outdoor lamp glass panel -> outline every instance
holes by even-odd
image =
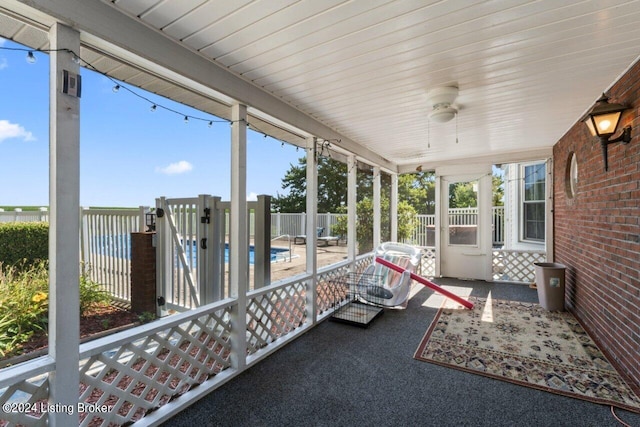
[[[155,214],[151,212],[149,212],[145,214],[145,224],[148,228],[147,232],[148,231],[154,231],[156,222],[155,219]]]
[[[615,133],[620,119],[621,113],[619,110],[618,112],[614,112],[595,116],[596,115],[592,116],[592,119],[595,123],[595,129],[597,136],[604,136],[611,135]]]

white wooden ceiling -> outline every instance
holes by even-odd
[[[114,39],[103,45],[94,40],[92,27],[99,27],[97,17],[90,17],[92,9],[113,26],[126,22],[146,35],[152,30],[153,37],[173,40],[176,48],[214,63],[255,90],[243,99],[256,115],[279,126],[268,128],[270,133],[293,142],[303,143],[281,129],[286,121],[297,127],[293,132],[303,136],[312,130],[304,125],[310,117],[343,138],[345,148],[358,151],[363,158],[388,160],[387,165],[403,171],[482,159],[498,162],[535,156],[548,151],[593,103],[640,55],[640,0],[498,0],[494,1],[454,0],[152,0],[16,1],[0,0],[0,12],[6,15],[0,23],[0,35],[36,47],[45,46],[47,21],[42,12],[81,30],[87,56],[113,76],[224,117],[234,91],[223,84],[207,88],[166,76],[165,68],[139,63],[121,53],[128,47]],[[442,85],[458,85],[459,117],[447,123],[428,122],[427,90]],[[258,111],[251,101],[264,93],[302,113],[306,120],[285,112]],[[190,63],[172,66],[174,73],[189,69]],[[33,4],[42,11],[32,14],[22,3]],[[129,40],[135,40],[135,31],[130,30]],[[96,28],[96,36],[109,30]],[[160,84],[159,76],[171,82]],[[218,91],[225,94],[214,101]]]

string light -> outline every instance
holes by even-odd
[[[35,63],[37,60],[34,51],[47,53],[60,51],[67,52],[71,55],[71,60],[77,64],[84,63],[86,68],[90,69],[108,79],[114,84],[112,91],[117,94],[121,89],[149,103],[151,112],[155,112],[159,108],[182,116],[185,123],[188,123],[192,119],[206,122],[210,129],[214,123],[220,123],[225,122],[232,126],[236,122],[245,120],[234,121],[225,119],[215,120],[187,115],[169,107],[159,104],[140,94],[125,85],[122,84],[107,74],[99,70],[92,64],[82,58],[72,50],[64,48],[60,49],[39,49],[19,48],[0,46],[0,50],[7,50],[27,52],[27,56],[26,60],[30,63]],[[263,134],[265,138],[270,135],[258,129],[255,125],[250,125],[247,121],[247,127],[252,127],[258,132]],[[270,125],[285,131],[290,132],[288,130],[274,124]],[[302,136],[292,133],[292,134],[303,140],[307,139]],[[282,142],[283,148],[286,141],[275,138],[273,138]],[[300,148],[296,145],[297,149]],[[335,141],[340,142],[340,140]]]

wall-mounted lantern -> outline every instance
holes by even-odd
[[[150,211],[150,212],[145,213],[145,224],[147,227],[147,232],[154,232],[156,229],[156,215],[155,213]]]
[[[629,108],[621,104],[613,103],[608,102],[608,97],[603,93],[594,106],[588,113],[584,121],[593,136],[599,137],[602,149],[605,168],[606,172],[608,169],[608,157],[607,148],[609,144],[620,142],[627,145],[631,140],[631,133],[632,127],[628,126],[623,129],[623,133],[617,138],[610,140],[609,138],[616,132],[621,116],[622,112]]]

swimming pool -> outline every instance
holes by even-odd
[[[282,248],[273,248],[273,246],[270,250],[271,254],[270,259],[271,257],[271,262],[279,261],[284,259],[285,254],[283,254],[289,250]],[[255,249],[253,245],[249,245],[249,262],[252,266],[255,261]],[[225,243],[225,263],[229,263],[229,245]]]
[[[130,259],[130,248],[131,244],[129,235],[120,235],[116,236],[95,236],[91,243],[91,249],[97,253],[102,255],[106,255],[119,258]],[[286,253],[289,249],[281,248],[271,248],[270,253],[271,262],[281,261],[286,259]],[[198,247],[195,241],[192,241],[191,247],[185,247],[185,252],[187,259],[191,258],[193,261],[193,265],[195,265]],[[249,248],[249,263],[253,265],[255,261],[255,248],[252,244]],[[225,263],[229,262],[229,246],[227,242],[225,245]]]

